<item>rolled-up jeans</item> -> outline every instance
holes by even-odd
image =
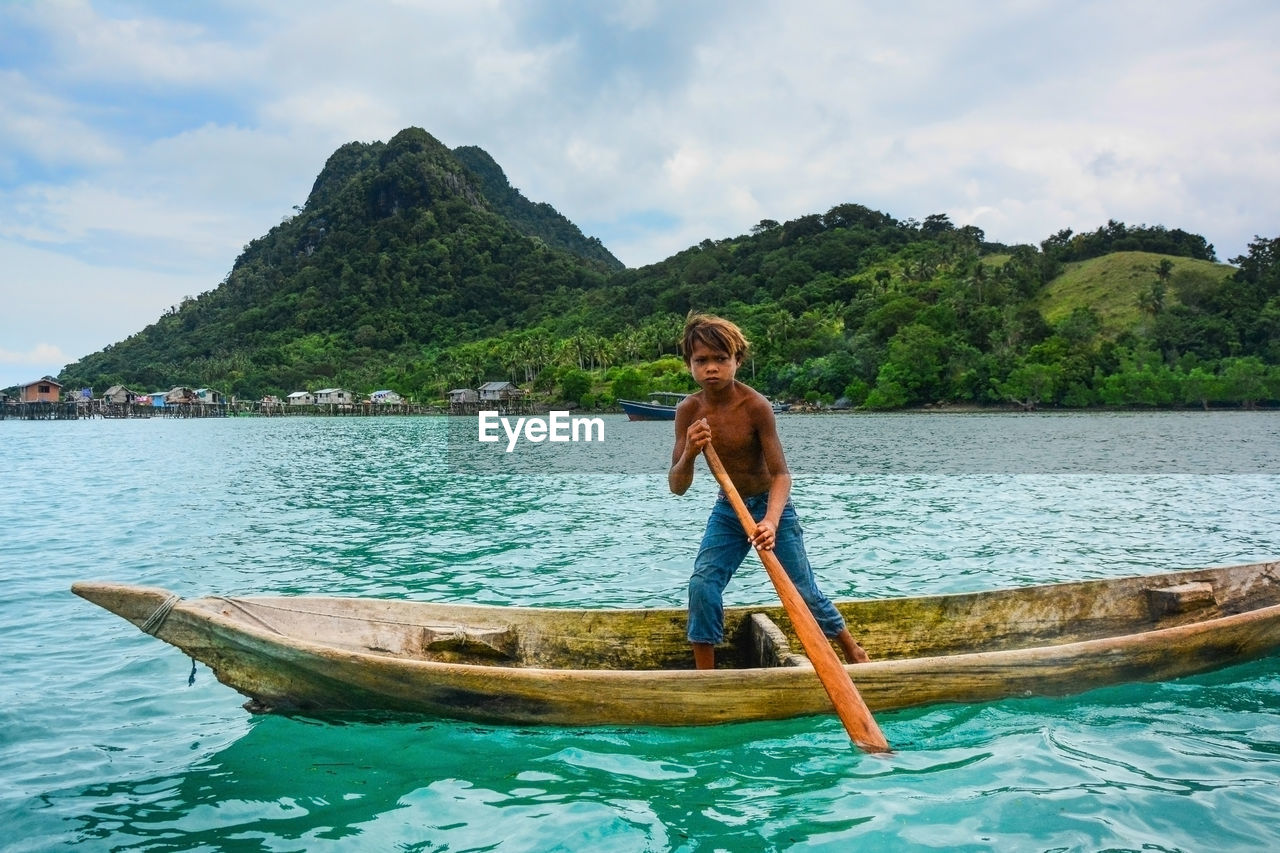
[[[729,501],[721,494],[711,511],[689,583],[689,612],[687,634],[689,642],[719,644],[724,638],[723,591],[752,546]],[[801,527],[792,504],[788,501],[780,518],[773,552],[795,585],[825,635],[832,638],[845,628],[845,622],[833,604],[817,587],[804,546]],[[768,493],[743,499],[756,522],[763,518],[768,508]]]

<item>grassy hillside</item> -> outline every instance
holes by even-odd
[[[1065,265],[1062,273],[1047,283],[1037,300],[1037,308],[1051,326],[1065,318],[1077,307],[1093,308],[1102,323],[1101,335],[1112,339],[1139,326],[1144,319],[1139,299],[1159,281],[1157,270],[1161,260],[1169,260],[1173,265],[1165,298],[1167,307],[1179,304],[1179,291],[1186,287],[1214,285],[1234,273],[1235,268],[1226,264],[1148,252],[1124,251]]]

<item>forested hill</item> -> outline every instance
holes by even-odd
[[[115,382],[151,389],[182,384],[223,388],[244,398],[343,378],[371,383],[387,364],[403,364],[423,349],[533,325],[574,300],[574,294],[599,286],[620,262],[549,206],[532,204],[508,185],[500,168],[480,149],[464,149],[461,159],[424,130],[410,127],[384,143],[349,143],[339,148],[324,165],[306,202],[296,214],[246,246],[221,286],[183,302],[139,333],[67,367],[62,375],[68,382],[104,388]]]
[[[586,366],[627,364],[651,342],[670,336],[687,310],[716,310],[740,322],[753,343],[753,357],[740,376],[772,396],[886,409],[948,403],[1034,407],[1242,405],[1280,399],[1280,239],[1256,239],[1235,267],[1217,262],[1213,247],[1203,237],[1181,230],[1111,221],[1092,232],[1059,231],[1037,246],[992,244],[976,226],[957,227],[943,214],[903,221],[854,203],[783,223],[763,220],[747,235],[703,242],[653,266],[616,273],[605,286],[584,294],[579,311],[544,324],[550,336],[587,351]],[[673,389],[682,376],[657,362],[629,376],[621,387]],[[500,338],[472,351],[492,353],[487,369],[500,372],[506,340]]]
[[[619,270],[615,258],[549,207],[524,200],[489,156],[474,147],[451,151],[424,131],[410,128],[384,144],[347,144],[331,155],[298,213],[247,246],[220,287],[185,302],[131,338],[68,366],[59,378],[70,387],[126,385],[136,390],[208,386],[244,398],[338,385],[359,393],[387,387],[427,402],[454,388],[502,378],[580,405],[691,387],[674,350],[684,315],[691,310],[722,312],[741,323],[754,346],[740,377],[775,397],[887,409],[939,403],[1040,406],[1252,404],[1280,399],[1280,239],[1255,238],[1247,254],[1222,265],[1204,237],[1180,229],[1110,222],[1090,232],[1058,231],[1036,246],[992,244],[978,227],[954,225],[945,214],[905,220],[851,202],[785,222],[762,220],[746,234],[703,241],[657,264]]]
[[[579,228],[549,204],[532,202],[510,184],[501,167],[482,149],[471,145],[454,148],[453,153],[478,179],[480,190],[493,208],[527,235],[541,239],[549,245],[589,259],[600,261],[611,269],[618,270],[624,266],[597,238],[584,236]]]

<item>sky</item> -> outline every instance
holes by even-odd
[[[202,0],[0,0],[0,388],[38,378],[143,329],[172,306],[220,285],[244,246],[302,206],[329,154],[348,141],[385,141],[406,126],[422,127],[448,146],[485,148],[527,198],[549,203],[632,267],[656,262],[703,240],[743,235],[762,219],[785,220],[855,202],[907,220],[941,212],[1001,243],[1037,243],[1064,228],[1089,232],[1113,219],[1204,234],[1224,262],[1245,253],[1254,236],[1280,237],[1280,5],[1270,0],[1111,0],[879,0],[360,0]]]

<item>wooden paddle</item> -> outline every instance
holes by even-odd
[[[806,653],[823,685],[852,741],[865,752],[876,753],[890,752],[890,748],[885,737],[794,584],[774,553],[757,547],[757,552],[785,608]],[[736,489],[712,445],[708,443],[702,448],[709,467],[732,506],[749,538],[755,536],[756,523]]]

